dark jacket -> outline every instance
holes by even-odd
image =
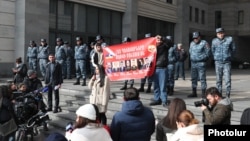
[[[27,77],[26,77],[23,82],[27,87],[27,92],[26,90],[27,93],[32,92],[39,89],[43,87],[42,82],[37,78],[31,79]]]
[[[164,44],[163,43],[157,46],[157,48],[156,64],[156,67],[162,68],[166,68],[168,63],[168,51],[169,47],[168,47]]]
[[[19,83],[23,82],[24,78],[27,74],[27,68],[26,64],[20,64],[15,68],[14,69],[19,71],[15,73],[14,74],[14,83]]]
[[[163,124],[163,120],[160,120],[156,127],[156,140],[159,141],[167,141],[167,138],[166,133],[173,133],[177,130],[174,130],[164,126]]]
[[[50,67],[51,63],[50,61],[46,66],[45,82],[46,85],[52,85],[50,84],[56,85],[61,84],[63,83],[62,74],[62,68],[60,64],[56,62],[55,63],[55,67],[53,71],[53,75],[52,82],[50,81],[51,71]]]
[[[125,101],[122,105],[122,111],[116,113],[113,118],[112,121],[110,129],[111,129],[111,136],[113,140],[114,141],[150,141],[151,136],[153,133],[155,129],[155,119],[153,114],[151,110],[143,106],[143,104],[138,100],[132,100],[128,101]]]
[[[208,125],[220,125],[225,124],[229,125],[231,120],[231,111],[233,111],[233,105],[230,99],[228,98],[224,98],[215,105],[212,109],[212,110],[205,109],[204,111],[205,117],[205,124]]]

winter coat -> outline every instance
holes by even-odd
[[[205,118],[205,124],[208,125],[217,125],[226,124],[230,124],[231,116],[231,111],[233,111],[233,105],[230,99],[229,98],[225,98],[220,101],[210,110],[208,108],[204,110]]]
[[[122,110],[114,115],[112,121],[110,128],[111,130],[111,136],[114,141],[150,141],[151,137],[151,136],[154,132],[155,128],[155,120],[154,116],[152,112],[149,108],[143,106],[142,102],[138,100],[128,100],[130,101],[125,101],[122,105]]]
[[[205,40],[201,40],[199,43],[195,43],[193,40],[190,44],[190,50],[189,48],[190,60],[193,62],[205,62],[209,59],[210,55],[210,48],[208,44]]]
[[[75,129],[72,133],[70,137],[70,140],[73,141],[112,141],[112,140],[108,132],[105,128],[101,127],[100,127],[97,125],[93,123],[89,123],[89,124],[82,128]]]
[[[212,42],[212,53],[215,61],[220,61],[222,62],[227,61],[231,61],[236,50],[236,47],[232,37],[225,37],[224,39],[214,38]]]
[[[186,127],[180,128],[177,130],[171,138],[170,141],[201,141],[205,140],[202,138],[204,138],[203,127],[199,127],[201,126],[197,124],[192,124],[194,125],[190,125]]]
[[[24,79],[27,74],[27,68],[26,64],[20,63],[22,64],[17,64],[19,65],[15,68],[13,68],[19,72],[14,73],[14,83],[18,83],[16,84],[23,82]]]
[[[92,91],[90,97],[90,103],[93,104],[97,105],[98,108],[100,113],[106,112],[107,110],[108,103],[110,94],[110,82],[108,77],[106,76],[105,75],[104,86],[100,87],[100,80],[94,80],[91,78],[88,84],[88,86]]]
[[[174,133],[176,130],[171,129],[163,125],[163,120],[162,120],[157,124],[156,129],[156,140],[159,141],[168,141],[167,138],[166,133]]]
[[[62,74],[62,69],[61,65],[57,62],[55,62],[55,67],[53,71],[53,76],[52,80],[50,79],[51,75],[51,67],[50,69],[51,62],[49,62],[46,66],[45,82],[46,85],[53,85],[51,84],[56,85],[58,85],[63,83]]]

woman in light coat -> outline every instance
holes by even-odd
[[[102,124],[105,125],[107,124],[107,119],[105,114],[107,110],[108,103],[110,94],[110,82],[108,78],[105,74],[105,71],[103,66],[101,65],[97,65],[95,72],[95,73],[90,80],[88,86],[92,91],[90,97],[90,103],[93,104],[97,105],[100,114],[99,117]]]

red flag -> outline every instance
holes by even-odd
[[[122,44],[114,45],[107,47],[103,48],[104,62],[105,72],[106,70],[107,75],[111,81],[121,80],[138,79],[143,78],[146,76],[151,76],[154,72],[155,68],[156,52],[156,39],[153,37],[149,38],[148,38],[136,41],[126,43]]]

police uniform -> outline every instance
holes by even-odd
[[[66,78],[66,54],[65,49],[63,44],[63,40],[61,38],[57,38],[56,40],[58,44],[57,45],[55,48],[55,58],[56,62],[57,62],[61,65],[62,69],[62,77],[65,78]],[[58,43],[59,42],[61,43]]]
[[[89,47],[85,44],[81,44],[83,43],[80,44],[75,46],[75,53],[74,57],[76,62],[75,61],[76,73],[76,77],[77,79],[75,83],[73,84],[75,85],[79,85],[80,83],[80,77],[82,77],[83,81],[82,86],[86,86],[86,76],[87,70],[86,65],[86,61],[89,60],[89,53],[90,55],[88,48]],[[79,42],[80,40],[82,43],[82,39],[81,37],[77,37],[76,40],[77,41]]]
[[[196,91],[198,78],[200,79],[202,92],[202,97],[205,97],[205,91],[207,87],[206,78],[206,62],[209,58],[210,54],[210,49],[209,45],[205,40],[201,40],[200,37],[200,33],[198,32],[193,32],[193,38],[194,40],[190,43],[190,47],[189,51],[191,63],[191,75],[192,87],[193,91],[191,95],[188,95],[188,97],[197,97],[197,95]],[[193,41],[195,40],[199,40],[197,42]]]
[[[127,89],[127,85],[129,81],[130,84],[131,89],[132,88],[134,84],[134,79],[129,79],[131,80],[125,80],[124,85],[120,90],[124,90]],[[123,42],[124,43],[131,42],[131,38],[129,37],[124,37]]]
[[[170,47],[168,51],[168,73],[169,77],[168,75],[167,85],[168,95],[173,95],[174,90],[175,78],[174,80],[175,68],[175,64],[177,60],[178,56],[177,52],[176,51],[176,44],[175,46],[172,40],[172,37],[171,36],[167,36],[166,38],[167,42],[167,46]]]
[[[37,61],[38,53],[38,49],[34,41],[30,41],[30,46],[28,47],[27,54],[27,61],[29,65],[29,69],[31,69],[37,71]]]
[[[234,54],[236,50],[236,47],[232,37],[231,36],[227,36],[221,39],[219,38],[214,38],[212,41],[212,51],[213,57],[215,61],[216,80],[216,84],[218,89],[221,94],[222,92],[222,78],[224,74],[225,83],[226,87],[226,96],[229,97],[230,97],[231,85],[231,61]],[[224,29],[222,28],[217,28],[216,31],[216,33],[224,33]]]
[[[101,43],[101,47],[105,47],[109,45],[105,42],[104,43],[104,39],[103,36],[99,35],[97,35],[96,38],[95,42],[96,40],[97,44],[98,42]]]
[[[48,62],[49,48],[49,47],[46,42],[46,39],[41,39],[41,42],[44,42],[44,45],[41,44],[39,47],[38,51],[38,55],[39,65],[40,71],[42,75],[43,78],[42,79],[43,81],[45,76],[46,70],[46,66]]]
[[[67,79],[71,79],[71,72],[72,66],[71,68],[72,64],[72,60],[74,55],[74,52],[72,48],[70,47],[68,42],[66,40],[64,43],[65,47],[66,57],[66,68],[67,68],[66,70],[67,74],[66,72],[67,78]]]

